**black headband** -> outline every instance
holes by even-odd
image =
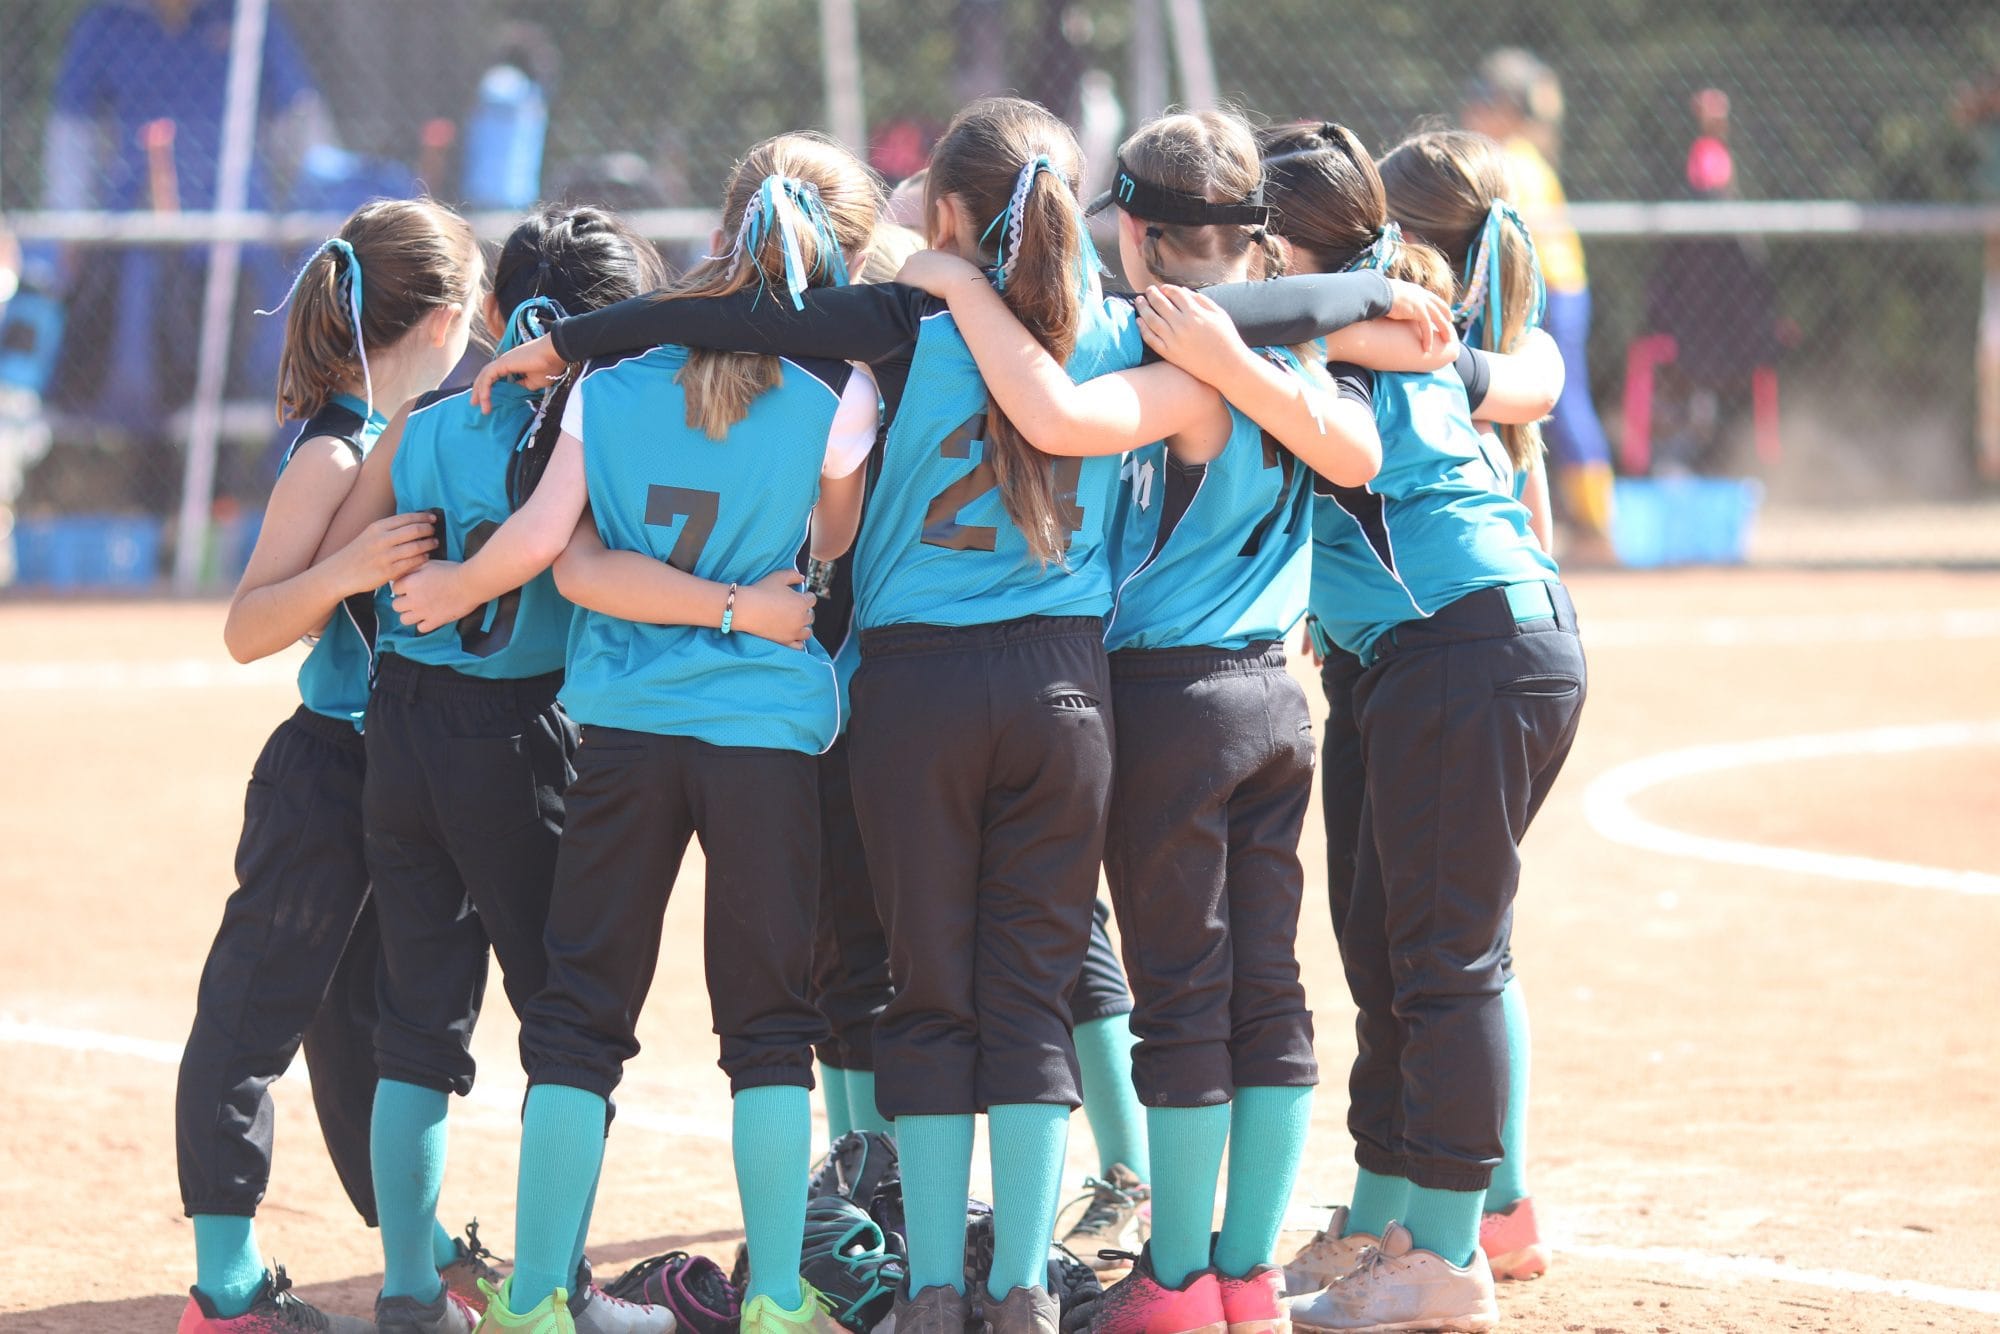
[[[1090,216],[1113,204],[1135,217],[1161,223],[1193,225],[1239,224],[1262,228],[1270,222],[1270,210],[1263,202],[1262,180],[1246,202],[1232,203],[1213,202],[1197,195],[1171,189],[1140,179],[1120,159],[1111,189],[1097,197],[1086,211]]]

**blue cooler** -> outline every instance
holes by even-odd
[[[1731,565],[1745,562],[1752,523],[1763,496],[1763,485],[1755,479],[1689,477],[1623,478],[1616,481],[1612,542],[1619,561],[1628,567],[1645,568],[1685,565]]]

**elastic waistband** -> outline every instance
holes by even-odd
[[[563,685],[564,673],[557,672],[524,678],[485,678],[472,676],[449,667],[421,663],[393,653],[383,653],[377,661],[375,690],[408,700],[429,699],[487,703],[513,701],[531,711],[538,711],[552,702]]]
[[[1152,649],[1121,649],[1109,655],[1112,680],[1195,679],[1221,673],[1250,674],[1286,670],[1287,658],[1281,641],[1258,641],[1237,650],[1205,646],[1188,646]]]
[[[1400,624],[1377,639],[1364,659],[1370,667],[1394,653],[1460,640],[1505,637],[1542,622],[1551,622],[1558,629],[1574,633],[1576,626],[1575,608],[1567,591],[1560,583],[1531,581],[1479,590],[1461,597],[1429,617]]]
[[[928,624],[904,624],[864,629],[861,633],[861,649],[864,656],[899,656],[1003,646],[1080,636],[1102,644],[1103,620],[1097,617],[1054,617],[1032,616],[1000,622],[966,626],[947,626]]]
[[[320,715],[301,703],[288,721],[294,726],[317,738],[340,747],[361,751],[365,749],[361,734],[349,720]]]

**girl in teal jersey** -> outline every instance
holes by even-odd
[[[489,946],[501,965],[508,999],[518,1015],[546,982],[544,931],[578,730],[557,702],[573,609],[546,573],[501,594],[453,625],[421,635],[395,618],[386,589],[379,592],[378,670],[371,698],[364,814],[369,865],[382,929],[384,967],[376,1048],[381,1077],[373,1113],[372,1156],[382,1223],[385,1275],[375,1311],[379,1328],[399,1334],[466,1334],[483,1302],[464,1304],[444,1290],[420,1224],[433,1211],[445,1168],[447,1094],[469,1092],[474,1072],[469,1046],[485,984]],[[461,391],[429,393],[406,404],[381,438],[329,534],[329,543],[392,510],[434,513],[443,525],[444,554],[457,559],[478,549],[532,493],[555,445],[568,385],[539,395],[509,387],[501,411],[483,415]],[[482,312],[487,333],[506,347],[546,320],[653,289],[665,273],[652,247],[600,208],[551,206],[520,223],[502,246]],[[580,1329],[656,1334],[672,1322],[668,1312],[619,1304],[577,1277],[571,1311]],[[576,1234],[572,1274],[581,1266],[588,1218]]]
[[[402,582],[397,610],[420,629],[448,622],[560,556],[555,580],[582,608],[570,641],[562,703],[583,728],[547,932],[549,982],[526,1011],[521,1045],[531,1084],[524,1122],[516,1272],[489,1304],[482,1329],[567,1330],[571,1251],[600,1163],[608,1097],[637,1046],[633,1030],[657,961],[665,903],[689,839],[699,833],[708,864],[704,951],[714,1020],[733,1094],[733,1146],[750,1260],[741,1323],[747,1334],[837,1329],[817,1291],[799,1276],[809,1155],[812,1046],[827,1030],[808,997],[819,849],[816,758],[838,733],[839,697],[833,664],[801,620],[775,639],[737,632],[737,612],[752,592],[783,598],[805,548],[824,560],[844,554],[857,526],[864,462],[875,440],[880,396],[868,372],[845,363],[666,347],[592,363],[564,406],[561,438],[534,498],[461,567],[441,563]],[[879,183],[848,151],[821,136],[785,135],[756,146],[736,169],[724,194],[725,242],[662,303],[740,292],[787,306],[812,286],[841,284],[871,237],[880,205]]]
[[[1372,414],[1383,445],[1383,469],[1366,487],[1323,486],[1315,507],[1312,610],[1323,637],[1359,663],[1350,706],[1363,780],[1352,872],[1333,875],[1335,928],[1360,1016],[1348,1115],[1361,1174],[1342,1233],[1377,1236],[1321,1294],[1293,1302],[1293,1322],[1312,1329],[1349,1330],[1402,1321],[1414,1328],[1486,1329],[1497,1319],[1490,1268],[1478,1246],[1483,1199],[1502,1149],[1508,1058],[1502,995],[1521,838],[1568,755],[1584,698],[1585,674],[1572,606],[1523,506],[1503,484],[1472,420],[1486,395],[1457,377],[1380,374],[1337,362],[1329,368],[1344,398]],[[1388,216],[1380,174],[1350,132],[1331,124],[1273,132],[1265,148],[1268,185],[1296,265],[1325,270],[1376,264],[1454,289],[1441,257],[1407,243]]]
[[[1285,348],[1257,358],[1222,324],[1237,356],[1215,380],[1231,384],[1249,416],[1206,387],[1187,396],[1187,412],[1155,422],[1168,438],[1129,453],[1112,520],[1116,599],[1108,626],[1117,759],[1105,858],[1138,1007],[1136,1076],[1155,1148],[1151,1241],[1098,1310],[1094,1325],[1114,1334],[1182,1334],[1224,1323],[1247,1334],[1273,1330],[1284,1320],[1272,1251],[1295,1177],[1317,1068],[1293,944],[1303,880],[1295,849],[1311,787],[1312,738],[1304,695],[1285,673],[1281,638],[1305,611],[1308,475],[1315,466],[1350,484],[1367,480],[1377,461],[1372,421],[1331,401],[1307,364]],[[1113,188],[1123,269],[1136,284],[1241,282],[1277,267],[1254,135],[1237,115],[1211,112],[1165,116],[1123,144]],[[947,297],[1000,404],[1023,412],[1035,443],[1049,449],[1128,442],[1090,428],[1093,401],[1120,393],[1128,372],[1072,387],[1046,355],[1022,356],[1020,330],[969,267],[931,255],[905,273]],[[1365,358],[1430,369],[1450,359],[1449,345],[1427,355],[1407,325],[1336,333],[1337,345]],[[1221,1234],[1210,1233],[1225,1139],[1232,1147],[1231,1191]],[[1191,293],[1153,290],[1144,308],[1171,311]],[[1191,767],[1190,750],[1213,758]]]
[[[362,725],[375,620],[367,597],[374,587],[421,564],[436,544],[429,515],[386,516],[315,558],[324,535],[385,423],[377,409],[433,387],[461,357],[468,340],[481,263],[470,229],[455,213],[429,201],[379,201],[359,210],[304,264],[291,293],[278,399],[282,412],[305,422],[281,469],[249,565],[231,601],[223,636],[233,657],[245,663],[281,651],[304,637],[314,643],[300,671],[301,708],[273,734],[253,770],[236,862],[238,879],[204,969],[194,1024],[180,1068],[176,1116],[183,1203],[194,1222],[198,1278],[179,1326],[181,1334],[214,1334],[317,1319],[336,1331],[372,1329],[367,1323],[320,1315],[265,1273],[251,1224],[269,1176],[272,1117],[267,1089],[305,1043],[323,1130],[344,1184],[364,1219],[376,1221],[365,1130],[376,1084],[372,1044],[377,943],[362,846]],[[427,1213],[418,1231],[440,1265],[462,1251]]]
[[[1553,341],[1535,325],[1541,279],[1533,242],[1509,201],[1506,161],[1497,143],[1461,130],[1421,133],[1390,152],[1380,163],[1388,209],[1407,234],[1435,245],[1458,278],[1454,317],[1469,345],[1509,353],[1493,357],[1479,416],[1500,423],[1496,433],[1481,432],[1494,489],[1514,495],[1529,509],[1532,531],[1545,550],[1551,550],[1547,482],[1538,433],[1532,423],[1549,413],[1563,386],[1564,367]],[[1548,1251],[1540,1242],[1523,1172],[1529,1041],[1525,1003],[1517,980],[1511,977],[1502,992],[1509,1060],[1507,1111],[1502,1135],[1504,1154],[1489,1190],[1479,1238],[1497,1278],[1531,1277],[1547,1269]],[[1352,697],[1363,667],[1353,654],[1308,634],[1305,645],[1319,666],[1328,706],[1321,770],[1322,806],[1327,832],[1330,903],[1350,903],[1365,784]],[[1336,1224],[1315,1238],[1286,1266],[1289,1291],[1313,1292],[1349,1269],[1362,1247],[1376,1243],[1403,1189],[1363,1171],[1354,1206],[1338,1212]],[[1326,140],[1319,127],[1302,126],[1273,137],[1282,150],[1315,147]]]
[[[1379,161],[1389,211],[1411,236],[1428,241],[1442,252],[1460,281],[1453,311],[1468,344],[1513,353],[1489,386],[1480,414],[1501,424],[1481,440],[1492,457],[1497,483],[1529,508],[1532,531],[1544,550],[1554,554],[1547,460],[1539,428],[1522,417],[1538,420],[1551,412],[1563,391],[1565,368],[1554,339],[1540,327],[1543,284],[1535,247],[1510,191],[1506,150],[1491,138],[1464,131],[1434,131],[1409,138]],[[1509,950],[1509,976],[1502,993],[1509,1071],[1501,1160],[1484,1200],[1480,1242],[1497,1280],[1532,1279],[1546,1273],[1551,1253],[1541,1239],[1526,1176],[1527,1111],[1531,1047],[1525,998]]]
[[[1152,423],[1207,390],[1170,366],[1139,373],[1100,438],[1070,440],[1060,456],[1037,450],[989,396],[949,307],[907,286],[809,293],[800,310],[769,301],[633,303],[556,328],[556,357],[670,340],[789,353],[859,356],[875,365],[890,420],[854,570],[863,659],[853,686],[855,802],[889,936],[896,995],[876,1029],[877,1101],[897,1121],[911,1254],[910,1289],[895,1308],[898,1329],[959,1330],[967,1317],[963,1267],[964,1209],[974,1116],[984,1109],[993,1128],[996,1249],[983,1307],[994,1330],[1050,1329],[1056,1317],[1045,1268],[1076,1074],[1064,1002],[1087,941],[1111,767],[1108,673],[1100,636],[1113,592],[1106,543],[1120,450],[1167,434]],[[989,270],[996,296],[1068,377],[1137,365],[1142,349],[1132,305],[1098,297],[1076,197],[1077,151],[1068,130],[1039,106],[996,98],[965,109],[940,141],[927,179],[930,240]],[[1312,300],[1379,315],[1390,309],[1390,288],[1373,276],[1300,293],[1309,336],[1355,315],[1311,325]],[[482,380],[550,369],[549,348],[528,347]]]

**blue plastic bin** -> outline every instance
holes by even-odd
[[[165,522],[158,517],[114,514],[77,514],[57,516],[17,516],[13,534],[17,585],[61,589],[147,589],[154,585],[158,577]]]
[[[1753,519],[1764,495],[1761,483],[1753,479],[1687,477],[1618,479],[1615,486],[1615,509],[1611,540],[1621,564],[1639,568],[1702,564],[1717,565],[1740,564],[1745,561]]]

